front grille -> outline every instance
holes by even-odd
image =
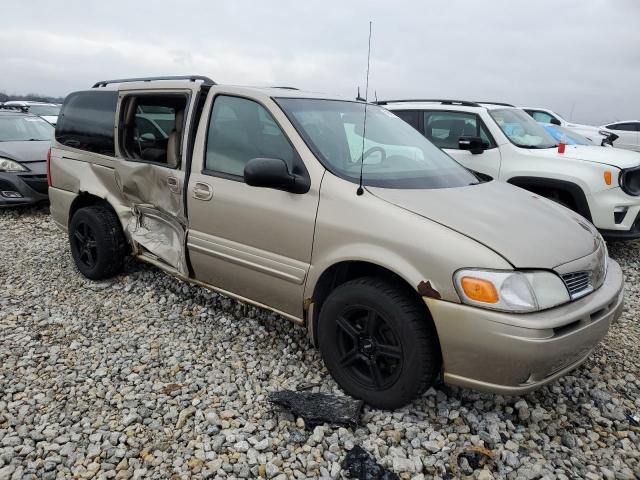
[[[589,272],[575,272],[562,275],[562,278],[569,292],[571,299],[575,299],[590,293],[593,289],[591,282],[591,276]]]
[[[44,194],[48,194],[48,188],[47,175],[39,174],[32,175],[21,175],[20,178],[31,188],[39,193]]]

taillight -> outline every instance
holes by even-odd
[[[50,187],[52,186],[51,173],[51,148],[49,148],[47,155],[47,160],[46,164],[47,170],[47,176],[48,186]]]

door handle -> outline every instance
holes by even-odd
[[[167,184],[170,191],[174,193],[180,193],[180,181],[175,177],[168,177],[167,180]]]
[[[193,188],[193,197],[200,200],[207,201],[211,199],[213,195],[212,187],[208,184],[203,182],[196,182]]]

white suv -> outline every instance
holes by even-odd
[[[495,179],[507,182],[558,202],[588,218],[608,239],[640,239],[640,154],[630,151],[593,146],[567,145],[564,153],[559,153],[557,142],[540,125],[521,109],[499,104],[449,100],[396,100],[378,102],[410,124],[456,160],[485,179]]]

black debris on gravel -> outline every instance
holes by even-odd
[[[386,469],[378,464],[373,457],[360,446],[356,444],[347,454],[342,463],[342,468],[348,478],[362,480],[400,480],[397,474]]]
[[[321,393],[299,392],[288,390],[272,392],[269,396],[270,401],[295,415],[304,419],[306,428],[310,429],[326,423],[332,426],[358,427],[363,405],[361,400]]]

